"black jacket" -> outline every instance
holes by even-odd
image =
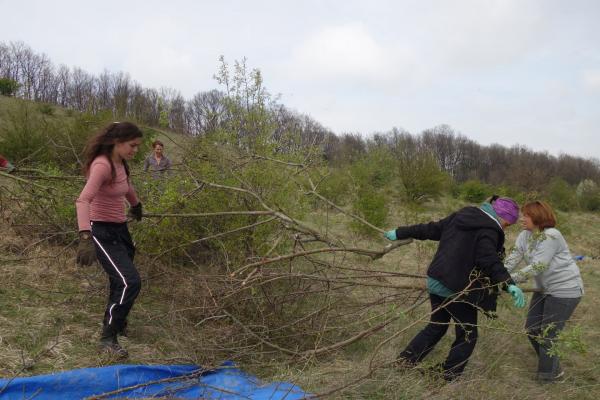
[[[397,239],[413,238],[420,240],[432,240],[439,241],[438,249],[427,271],[427,275],[437,280],[454,292],[460,292],[466,289],[476,295],[472,289],[482,288],[486,279],[490,280],[492,284],[514,284],[501,259],[505,237],[504,232],[500,226],[493,218],[477,207],[466,207],[437,222],[400,227],[396,229]],[[479,305],[483,299],[476,300],[470,296]]]

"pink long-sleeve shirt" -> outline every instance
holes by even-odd
[[[136,206],[139,202],[133,186],[129,182],[123,163],[115,163],[116,177],[111,184],[111,168],[109,160],[106,156],[98,156],[91,164],[88,175],[86,184],[79,197],[76,201],[76,208],[79,231],[91,229],[90,221],[98,221],[122,223],[126,221],[125,208],[126,205],[125,200],[131,205]]]

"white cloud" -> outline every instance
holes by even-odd
[[[600,90],[600,69],[596,69],[592,70],[587,70],[583,72],[583,82],[586,88],[594,90]]]
[[[373,81],[394,75],[394,65],[389,50],[377,42],[364,25],[360,24],[350,24],[339,26],[327,27],[311,34],[297,47],[293,51],[290,66],[298,76],[308,79],[331,80],[329,79],[344,80],[349,79],[363,81]]]
[[[208,69],[214,65],[199,65],[197,55],[189,41],[182,40],[186,31],[186,24],[163,17],[148,17],[145,21],[127,34],[123,41],[125,49],[122,69],[126,71],[137,81],[146,87],[158,88],[168,86],[182,92],[184,96],[191,97],[195,91],[188,89],[192,86],[212,84],[207,78],[211,78],[211,73]],[[202,67],[206,67],[206,71],[202,71]]]
[[[471,0],[456,4],[452,2],[446,2],[444,12],[439,12],[434,15],[432,36],[439,43],[439,48],[449,63],[462,67],[469,66],[476,68],[496,66],[500,63],[507,63],[524,56],[534,48],[540,46],[540,40],[547,34],[542,16],[542,9],[534,2],[510,1],[505,0],[485,1]]]
[[[482,2],[478,0],[468,0],[459,2],[430,2],[409,5],[405,4],[390,6],[389,14],[375,13],[385,18],[385,24],[378,24],[377,18],[358,18],[352,23],[343,23],[318,29],[304,35],[305,39],[293,48],[290,62],[284,68],[294,72],[293,76],[306,81],[316,80],[328,87],[352,87],[373,88],[387,92],[413,93],[468,73],[486,73],[504,65],[510,65],[530,56],[541,48],[544,42],[552,39],[547,30],[552,25],[544,20],[543,10],[538,2],[523,3],[515,0],[493,0]]]

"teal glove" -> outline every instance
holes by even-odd
[[[384,236],[389,240],[393,241],[397,240],[396,232],[395,228],[394,230],[391,230],[384,233]]]
[[[525,306],[526,302],[524,295],[521,289],[515,285],[511,284],[510,286],[509,284],[507,289],[514,301],[514,305],[518,308],[522,308]]]

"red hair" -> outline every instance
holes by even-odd
[[[530,217],[534,225],[541,230],[552,227],[556,227],[556,217],[551,207],[548,203],[541,201],[533,201],[525,204],[522,208],[523,214]]]

